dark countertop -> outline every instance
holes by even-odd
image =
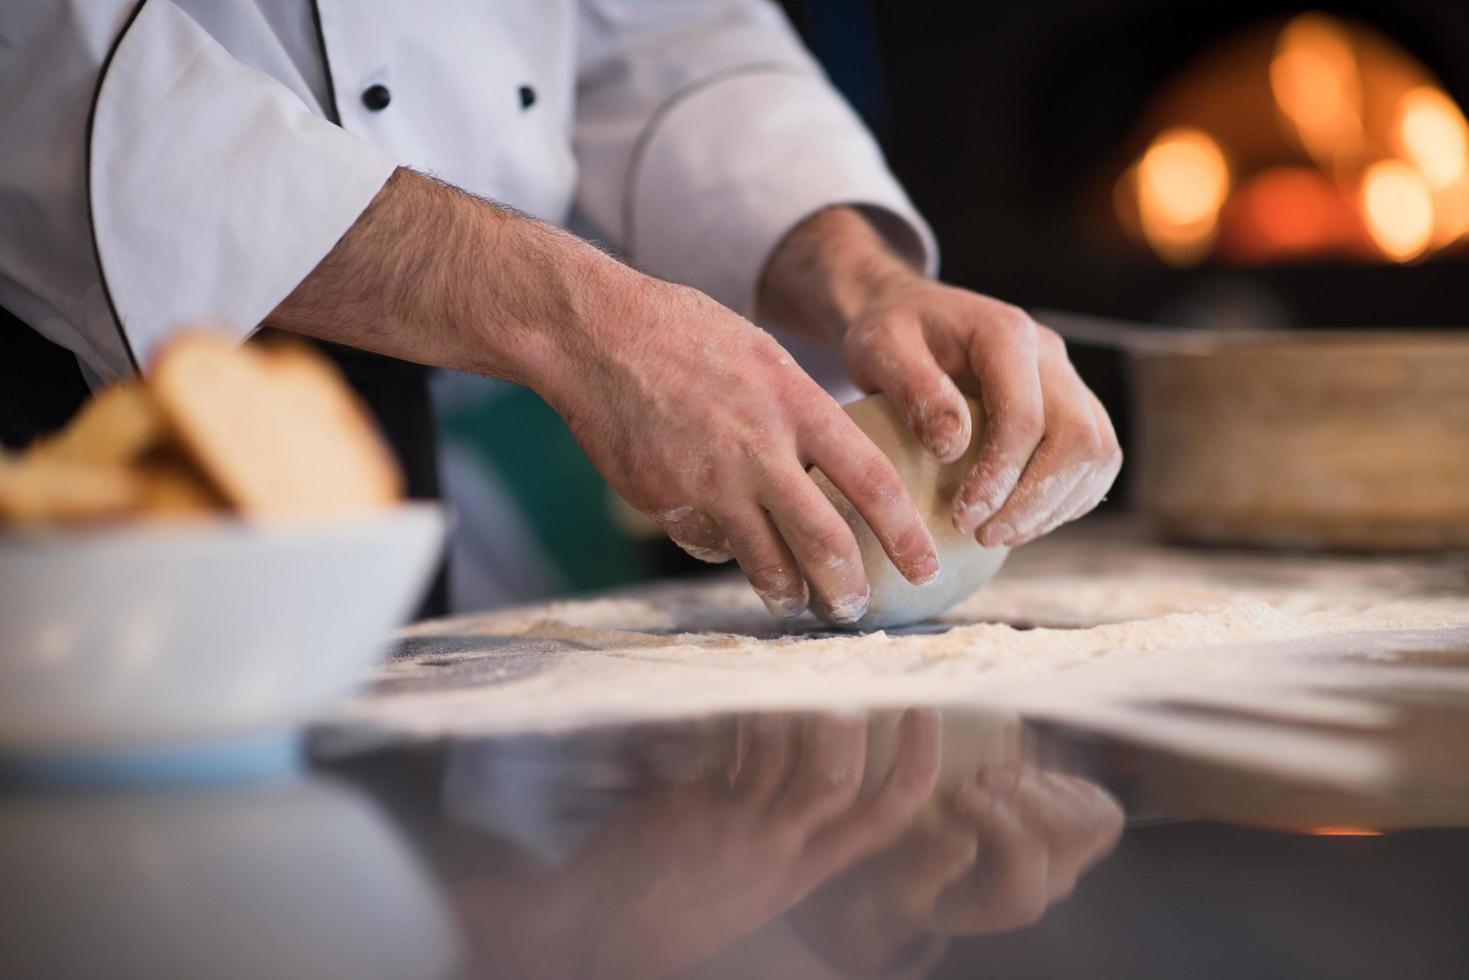
[[[1397,720],[1371,737],[1391,761],[1387,776],[1352,784],[1212,761],[1153,740],[1145,744],[986,707],[896,708],[853,717],[793,712],[701,717],[560,732],[380,739],[364,750],[317,759],[302,773],[240,785],[40,789],[12,784],[0,792],[0,977],[884,977],[1461,977],[1469,975],[1469,704],[1461,690],[1385,682],[1380,693]],[[1439,588],[1462,579],[1459,564],[1440,559],[1419,570]],[[1469,650],[1425,653],[1438,668],[1469,669]],[[1238,565],[1248,557],[1209,553],[1199,559]]]

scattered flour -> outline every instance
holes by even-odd
[[[1408,574],[1397,564],[1195,555],[1158,549],[1092,546],[1070,551],[1042,548],[936,622],[906,632],[857,634],[832,631],[808,617],[783,628],[744,584],[733,579],[660,587],[633,594],[543,605],[420,624],[401,633],[399,654],[383,666],[377,684],[345,712],[344,722],[426,735],[551,730],[752,710],[846,710],[912,704],[989,705],[1242,761],[1252,752],[1278,766],[1293,758],[1300,772],[1328,774],[1333,760],[1359,777],[1366,756],[1307,731],[1312,725],[1368,731],[1390,724],[1393,714],[1379,694],[1408,685],[1469,696],[1469,595],[1452,585],[1458,572]],[[1296,743],[1258,737],[1260,723],[1298,731]],[[1432,652],[1432,667],[1413,659]]]

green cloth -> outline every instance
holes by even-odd
[[[645,579],[656,573],[645,546],[619,529],[612,515],[613,494],[555,411],[529,389],[508,387],[497,388],[493,395],[440,416],[439,425],[442,436],[470,449],[505,487],[560,578],[559,584],[569,591],[603,589]]]

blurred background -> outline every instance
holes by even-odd
[[[1067,310],[1142,323],[1223,330],[1295,328],[1440,328],[1468,322],[1464,262],[1469,234],[1469,130],[1461,107],[1469,96],[1469,4],[1439,0],[1385,0],[1309,5],[1241,0],[1226,4],[1114,0],[1030,0],[1020,3],[872,0],[786,0],[784,7],[834,81],[876,132],[893,167],[939,236],[944,279],[1031,308]],[[466,609],[707,569],[657,535],[606,488],[554,413],[527,390],[446,376],[437,392],[449,474],[464,525],[454,559],[455,605]],[[1073,360],[1112,413],[1127,447],[1130,417],[1122,356],[1073,344]],[[810,355],[809,368],[836,387],[830,363]],[[1127,505],[1126,469],[1107,507]],[[576,560],[594,549],[604,561]]]

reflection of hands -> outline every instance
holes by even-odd
[[[1113,849],[1121,831],[1123,812],[1101,787],[1069,775],[1046,772],[1021,763],[1009,763],[983,770],[928,811],[900,843],[823,888],[794,914],[799,930],[822,955],[846,969],[862,971],[885,967],[932,947],[935,935],[970,935],[1016,929],[1036,921],[1050,905],[1070,894],[1080,875]]]
[[[906,918],[916,926],[954,934],[977,934],[1015,929],[1037,921],[1050,905],[1071,893],[1080,875],[1113,849],[1122,829],[1123,811],[1101,787],[1074,777],[1017,764],[983,772],[935,810],[935,818],[917,829],[906,844],[907,855],[893,854],[891,878]]]
[[[522,920],[508,929],[498,920],[490,956],[512,976],[654,977],[701,959],[792,906],[825,880],[897,841],[931,793],[938,771],[939,721],[936,711],[915,708],[904,715],[895,763],[875,792],[859,800],[866,758],[867,722],[863,718],[760,716],[739,721],[734,758],[716,772],[679,784],[622,814],[596,836],[559,872],[538,882],[522,883],[509,914]],[[485,908],[486,919],[495,921],[511,903],[507,894]]]
[[[906,715],[896,763],[875,794],[858,802],[866,755],[867,722],[861,718],[763,716],[739,722],[736,757],[724,771],[679,786],[613,824],[567,870],[590,893],[591,908],[623,908],[616,928],[606,930],[596,964],[623,963],[629,975],[646,975],[703,957],[793,905],[823,881],[893,842],[911,822],[932,789],[938,766],[938,717],[931,711],[913,710]]]

